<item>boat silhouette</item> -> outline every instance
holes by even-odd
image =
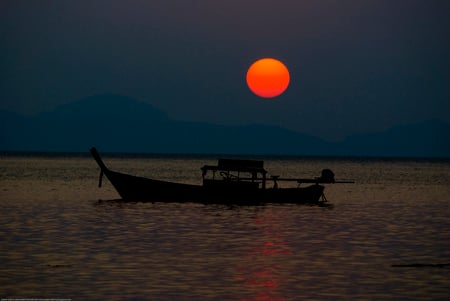
[[[310,179],[301,179],[281,178],[277,176],[267,177],[267,172],[264,168],[264,161],[253,160],[219,159],[217,165],[205,165],[201,167],[203,184],[197,185],[171,182],[135,176],[110,170],[104,163],[96,148],[91,148],[90,152],[100,168],[99,188],[104,174],[124,201],[155,202],[197,202],[209,204],[252,205],[270,203],[319,204],[326,202],[323,183],[335,183],[333,171],[327,169],[323,170],[321,177]],[[299,183],[298,187],[290,188],[279,188],[278,181],[295,181]],[[311,183],[307,186],[300,188],[300,183]],[[272,186],[268,187],[271,182]]]

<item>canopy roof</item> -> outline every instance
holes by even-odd
[[[218,166],[209,165],[205,165],[200,169],[205,173],[209,170],[215,171],[219,170],[224,171],[251,172],[261,173],[265,175],[267,172],[263,167],[265,161],[253,160],[229,159],[218,159]]]

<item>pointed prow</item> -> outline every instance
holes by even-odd
[[[103,171],[107,171],[108,169],[102,160],[96,148],[94,147],[93,146],[90,150],[91,153],[95,160],[99,166]]]
[[[97,163],[101,169],[99,177],[99,183],[98,187],[101,187],[102,185],[102,180],[104,172],[107,172],[108,170],[108,169],[102,160],[98,152],[95,147],[92,147],[90,150],[91,153]]]

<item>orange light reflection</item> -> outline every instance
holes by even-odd
[[[273,217],[273,211],[270,210],[261,212],[259,217],[255,221],[257,227],[261,232],[261,240],[256,242],[257,245],[251,248],[245,256],[245,260],[239,265],[237,270],[238,276],[234,277],[236,281],[241,282],[245,291],[250,293],[250,295],[239,300],[246,301],[256,300],[260,301],[279,300],[284,300],[280,290],[287,279],[286,266],[285,268],[286,258],[292,255],[292,250],[288,243],[282,237],[281,225],[279,223],[279,217]]]

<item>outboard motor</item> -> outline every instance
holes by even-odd
[[[323,169],[321,173],[321,175],[318,179],[319,182],[326,183],[335,183],[335,179],[334,176],[335,176],[332,170],[328,169]]]

